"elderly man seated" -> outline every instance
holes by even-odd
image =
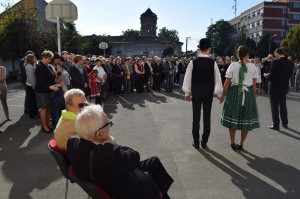
[[[68,140],[67,149],[69,159],[74,171],[80,180],[98,184],[117,198],[144,199],[159,199],[162,192],[164,199],[169,198],[167,192],[173,181],[157,157],[152,157],[140,162],[140,156],[138,152],[126,146],[117,145],[109,136],[109,132],[112,121],[108,119],[100,105],[91,105],[84,108],[78,115],[75,124],[76,131],[79,137],[72,137]]]
[[[67,139],[73,135],[76,135],[76,132],[74,126],[75,121],[77,117],[77,115],[88,103],[85,97],[85,95],[83,91],[79,89],[72,89],[67,91],[64,95],[65,102],[66,106],[66,110],[63,110],[60,118],[54,132],[54,137],[56,141],[58,147],[64,150],[68,149],[67,148]]]

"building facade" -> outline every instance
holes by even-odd
[[[275,43],[279,44],[294,27],[300,23],[300,0],[274,0],[271,2],[263,2],[241,13],[241,15],[230,20],[229,23],[234,27],[233,37],[237,36],[239,32],[244,30],[247,36],[255,41],[259,41],[259,38],[269,34]]]
[[[152,12],[149,7],[140,17],[141,26],[140,30],[143,34],[143,36],[136,36],[132,37],[122,36],[110,36],[109,39],[112,45],[112,49],[111,54],[120,56],[124,57],[128,57],[139,56],[144,55],[148,57],[158,56],[162,56],[164,50],[168,45],[174,47],[174,54],[180,54],[183,43],[179,41],[173,41],[169,39],[157,37],[156,35],[157,29],[157,15]]]

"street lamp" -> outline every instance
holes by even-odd
[[[187,49],[188,43],[188,39],[191,39],[191,37],[186,37],[186,57],[187,55]]]
[[[276,37],[278,35],[274,34],[273,36],[270,35],[269,48],[269,54],[271,54],[271,46],[272,38]]]

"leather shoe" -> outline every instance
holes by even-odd
[[[201,145],[202,149],[206,149],[207,147],[206,143],[202,141],[201,140]]]
[[[237,144],[236,146],[238,150],[242,150],[243,149],[243,145],[241,144]]]
[[[268,125],[268,128],[273,130],[277,130],[278,132],[279,129],[280,128],[273,125]]]
[[[237,146],[234,142],[232,145],[231,143],[231,148],[234,150],[236,150]]]
[[[288,129],[288,126],[287,125],[283,125],[282,124],[283,128]]]
[[[193,143],[192,145],[195,149],[199,149],[199,144],[197,144]]]

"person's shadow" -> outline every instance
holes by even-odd
[[[243,193],[244,197],[249,199],[256,198],[272,199],[277,198],[288,198],[287,195],[278,189],[272,186],[268,183],[262,180],[256,176],[241,168],[231,161],[227,159],[218,153],[212,150],[208,149],[204,151],[200,149],[199,152],[210,162],[219,168],[232,177],[232,183],[238,187]],[[289,198],[295,198],[294,196]]]
[[[242,157],[244,157],[250,163],[247,163],[250,167],[265,176],[274,181],[278,184],[282,186],[286,191],[284,198],[300,198],[300,170],[297,169],[287,164],[285,164],[277,160],[270,158],[262,158],[255,155],[247,151],[244,151],[244,153],[240,153]]]
[[[0,144],[1,148],[0,155],[0,161],[4,162],[2,166],[2,172],[5,178],[11,182],[12,186],[9,192],[9,199],[20,199],[18,198],[26,199],[33,198],[29,195],[34,189],[38,189],[42,190],[49,186],[52,182],[62,176],[59,170],[57,170],[57,166],[47,149],[48,142],[53,136],[53,134],[47,134],[40,132],[36,134],[32,132],[32,128],[41,128],[34,126],[39,125],[40,121],[38,120],[30,120],[27,115],[22,115],[16,123],[7,127],[3,134],[0,135]]]

